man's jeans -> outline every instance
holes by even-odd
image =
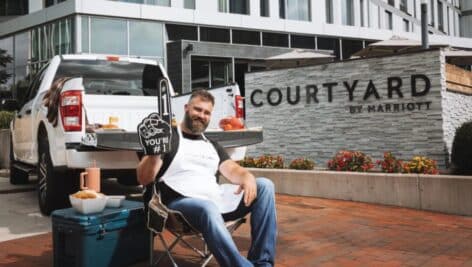
[[[257,197],[249,207],[245,206],[243,200],[235,211],[222,215],[216,206],[211,201],[192,198],[180,198],[170,202],[167,206],[172,209],[182,212],[191,225],[201,232],[210,250],[220,265],[225,267],[242,266],[274,266],[277,225],[276,227],[275,195],[273,182],[265,178],[257,178]],[[242,217],[251,212],[251,234],[252,240],[247,259],[240,254],[229,232],[224,225],[224,221],[232,220]]]

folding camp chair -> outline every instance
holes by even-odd
[[[202,262],[202,267],[204,267],[209,263],[213,256],[209,251],[201,233],[193,227],[191,225],[185,218],[181,212],[169,209],[161,201],[160,194],[156,192],[156,188],[154,185],[153,195],[148,207],[148,211],[147,226],[150,231],[150,266],[158,266],[158,264],[167,254],[174,267],[178,266],[171,253],[173,248],[180,242],[195,252],[200,258]],[[243,224],[247,221],[245,217],[232,221],[226,222],[226,226],[231,234]],[[165,251],[156,259],[154,252],[154,240],[156,235],[157,235]],[[203,250],[199,249],[183,238],[189,236],[194,237],[202,241]],[[163,233],[164,230],[168,230],[175,238],[169,245],[164,238]]]

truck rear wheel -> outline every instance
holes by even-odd
[[[74,191],[76,184],[74,179],[78,177],[69,177],[72,173],[72,171],[59,171],[53,166],[49,151],[49,145],[48,140],[45,138],[39,140],[38,147],[39,156],[38,165],[38,183],[37,185],[38,201],[41,213],[48,215],[53,211],[57,209],[68,207],[70,204],[67,196]]]
[[[10,160],[9,166],[10,170],[10,183],[14,185],[27,184],[29,181],[29,173],[15,167],[15,163],[13,148],[13,143],[11,137],[10,138],[10,150],[9,154]]]

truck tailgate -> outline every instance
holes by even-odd
[[[138,136],[136,132],[107,132],[87,133],[86,137],[83,139],[81,145],[77,149],[83,149],[88,150],[92,148],[111,150],[124,150],[141,151],[142,149],[140,145]],[[251,129],[233,131],[208,131],[204,133],[208,138],[217,142],[225,148],[239,147],[261,143],[263,140],[263,132],[262,128],[253,128]]]

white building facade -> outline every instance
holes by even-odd
[[[421,35],[420,20],[420,5],[423,0],[124,0],[120,1],[102,0],[5,0],[0,15],[0,48],[6,50],[14,59],[5,69],[12,75],[3,90],[12,90],[14,96],[20,96],[30,76],[55,55],[69,53],[87,53],[145,57],[159,59],[167,67],[175,88],[178,92],[185,93],[197,87],[213,87],[233,82],[244,81],[244,72],[265,68],[264,59],[296,48],[333,51],[337,59],[346,59],[370,43],[397,35],[406,38],[419,40]],[[472,49],[472,26],[470,0],[427,0],[430,42],[445,44],[459,48]]]

